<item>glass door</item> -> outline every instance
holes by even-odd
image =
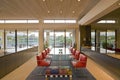
[[[106,31],[101,31],[100,34],[100,53],[106,53],[106,49],[107,45],[106,47],[107,42],[106,37]]]
[[[115,50],[116,46],[115,41],[116,43],[115,36],[115,30],[107,30],[107,53],[115,53],[114,48]]]
[[[96,42],[95,40],[96,36],[95,38],[96,33],[95,30],[92,30],[91,33],[91,50],[95,51],[95,50],[96,44],[95,46]]]
[[[6,35],[6,43],[5,48],[6,46],[5,50],[7,53],[5,54],[14,53],[15,51],[15,30],[7,30],[5,31]]]
[[[70,54],[69,51],[69,49],[73,44],[75,40],[75,38],[74,40],[75,36],[74,31],[76,30],[58,30],[60,31],[56,30],[44,30],[44,48],[45,48],[49,47],[51,50],[51,54],[56,54],[54,55],[62,54],[66,55],[64,54]]]
[[[65,32],[63,31],[55,31],[55,36],[54,34],[55,40],[55,47],[54,45],[55,50],[55,54],[66,54],[65,51],[65,46],[66,48],[65,43]]]

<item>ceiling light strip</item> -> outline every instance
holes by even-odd
[[[39,23],[39,20],[0,20],[0,23]]]
[[[42,22],[47,23],[76,23],[76,20],[45,20]]]
[[[98,23],[116,23],[116,21],[114,20],[102,20],[100,21],[96,22]]]
[[[0,20],[0,23],[4,23],[5,21],[4,20]]]
[[[5,20],[5,23],[27,23],[27,20]]]
[[[54,20],[44,20],[44,23],[55,23]]]
[[[29,24],[30,23],[39,23],[39,20],[27,20]]]

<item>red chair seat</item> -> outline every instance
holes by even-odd
[[[74,56],[75,59],[78,60],[79,60],[80,51],[77,50]]]
[[[86,67],[87,60],[87,56],[86,56],[82,54],[81,53],[78,61],[71,61],[74,68],[81,68]]]
[[[50,66],[51,61],[39,60],[41,61],[36,61],[38,62],[38,66]]]
[[[37,61],[37,65],[40,66],[50,66],[51,62],[51,60],[47,61],[49,60],[46,61],[43,56],[42,53],[40,56],[36,56]]]

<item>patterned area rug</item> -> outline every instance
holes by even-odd
[[[52,59],[51,66],[70,66],[71,70],[72,68],[72,75],[73,73],[72,77],[73,75],[72,80],[96,80],[90,73],[86,68],[81,68],[76,70],[72,67],[71,62],[69,58],[67,58],[67,60],[60,60],[59,62],[58,58],[54,58],[56,59]],[[30,74],[26,79],[27,80],[45,80],[45,71],[47,67],[36,67]],[[69,80],[69,78],[67,78],[63,77],[65,78],[58,77],[60,78],[56,77],[58,78],[51,78],[48,80]],[[57,56],[55,57],[59,57],[59,55],[55,55],[54,57]],[[66,59],[65,56],[62,57],[65,59]]]

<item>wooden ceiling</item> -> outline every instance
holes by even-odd
[[[117,9],[106,15],[101,18],[102,19],[107,19],[116,20],[120,20],[120,8]]]
[[[75,19],[77,20],[81,18],[99,2],[99,0],[79,0],[81,1],[75,0],[44,0],[46,1],[40,0],[0,0],[0,19],[37,19],[41,20],[46,19]]]

